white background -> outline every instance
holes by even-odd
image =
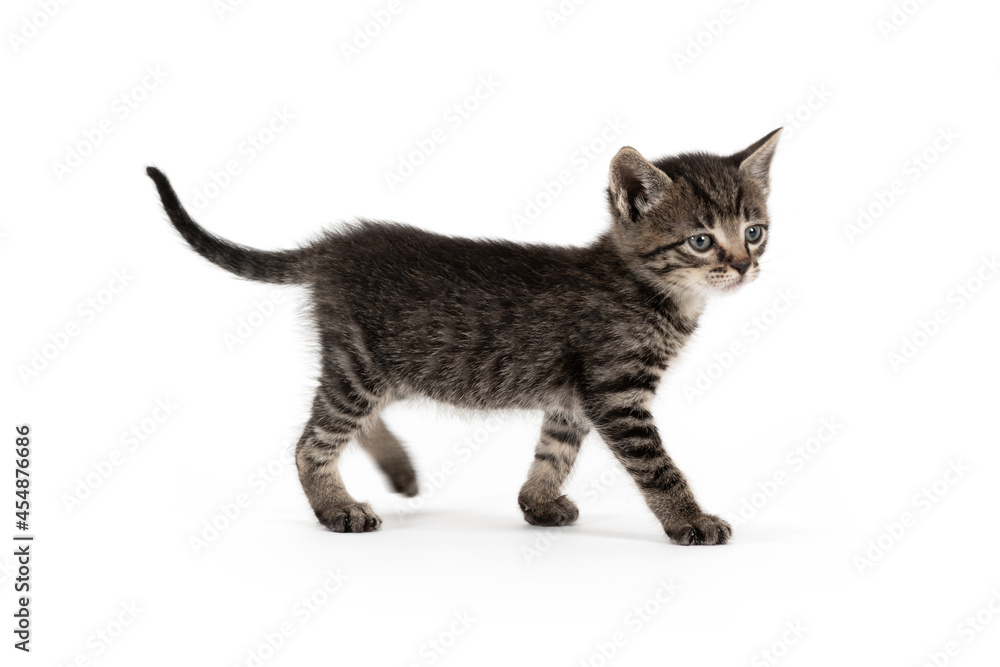
[[[1,283],[4,318],[3,428],[8,433],[1,534],[13,533],[13,425],[32,425],[33,652],[12,649],[13,547],[2,550],[4,664],[211,665],[279,665],[648,665],[785,665],[926,664],[987,665],[1000,651],[1000,563],[997,530],[997,281],[987,263],[1000,248],[995,199],[998,145],[996,3],[909,3],[891,31],[892,2],[588,2],[554,23],[551,3],[406,2],[364,49],[348,58],[343,49],[387,3],[249,2],[221,14],[212,2],[69,2],[48,19],[34,1],[4,5]],[[537,438],[540,415],[463,416],[429,406],[393,406],[386,419],[411,449],[425,494],[416,510],[391,494],[365,455],[351,452],[343,466],[348,488],[385,519],[379,534],[335,535],[316,525],[287,457],[308,415],[318,355],[300,310],[301,291],[240,281],[195,256],[166,222],[144,167],[154,163],[168,174],[197,219],[226,238],[264,248],[292,247],[326,226],[358,216],[398,220],[443,233],[572,244],[588,243],[607,224],[604,197],[608,160],[624,144],[653,157],[686,150],[737,151],[781,124],[786,127],[774,161],[767,271],[755,285],[711,305],[695,338],[664,383],[654,407],[665,441],[709,512],[742,516],[725,548],[671,546],[599,439],[589,438],[567,491],[582,507],[578,526],[550,531],[526,526],[515,501]],[[390,190],[385,177],[438,127],[446,138],[401,185]],[[457,124],[448,110],[475,93],[481,76],[499,85]],[[240,169],[205,207],[193,204],[230,160]],[[553,200],[539,195],[563,169],[572,180]],[[294,116],[278,133],[266,131],[276,109]],[[293,631],[274,652],[265,643],[282,626]],[[541,207],[528,224],[515,225],[532,200]],[[859,208],[872,210],[872,222],[856,235]],[[248,136],[269,141],[249,159]],[[177,406],[159,424],[157,400]],[[326,594],[328,571],[346,581]],[[71,152],[86,153],[75,167],[63,170]],[[252,320],[246,340],[226,341]],[[227,521],[242,493],[247,506]],[[320,601],[306,614],[301,598]]]

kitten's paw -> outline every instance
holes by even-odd
[[[668,524],[666,528],[666,532],[671,541],[680,545],[719,545],[727,543],[732,534],[732,528],[727,522],[714,515],[701,514],[685,519],[678,519]]]
[[[579,515],[578,507],[564,495],[554,500],[541,501],[523,497],[518,500],[526,521],[530,524],[538,526],[564,526],[573,524],[577,519]]]
[[[374,512],[368,503],[356,502],[334,507],[326,510],[316,511],[317,517],[322,524],[334,532],[345,533],[372,532],[379,529],[382,521]]]
[[[390,480],[394,491],[410,498],[417,496],[419,493],[419,487],[415,472],[411,469],[407,472],[399,473],[392,476]]]

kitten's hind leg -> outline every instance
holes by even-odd
[[[380,417],[376,417],[372,425],[359,434],[359,441],[362,447],[370,454],[389,481],[395,492],[400,493],[407,497],[413,497],[417,495],[419,490],[415,470],[407,453],[397,438],[388,429]]]
[[[561,487],[569,475],[587,431],[588,427],[575,420],[569,415],[559,411],[545,411],[540,439],[536,447],[535,458],[529,471],[528,478],[521,488],[518,500],[525,519],[529,524],[543,526],[558,526],[569,525],[575,522],[579,514],[577,506],[561,493]]]
[[[375,397],[354,386],[346,379],[325,377],[317,390],[310,419],[297,445],[296,460],[300,480],[311,507],[321,524],[336,532],[369,532],[379,529],[381,520],[367,503],[355,501],[346,490],[338,468],[340,455],[352,437],[357,437],[369,423],[377,407]]]

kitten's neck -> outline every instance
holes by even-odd
[[[697,293],[692,290],[679,287],[674,287],[666,289],[668,294],[677,309],[678,314],[693,325],[696,325],[706,306],[707,298],[704,293]]]
[[[666,307],[674,314],[682,320],[683,324],[693,330],[706,306],[707,296],[703,291],[690,288],[677,284],[666,283],[661,276],[649,275],[638,266],[623,251],[610,232],[596,240],[595,246],[617,257],[625,271],[629,273],[642,290],[651,296],[650,301]]]

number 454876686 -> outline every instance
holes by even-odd
[[[17,521],[15,526],[21,530],[27,530],[30,504],[28,498],[30,483],[29,476],[30,458],[30,427],[26,425],[16,426],[17,436],[15,442],[15,484],[17,497],[15,504]]]

